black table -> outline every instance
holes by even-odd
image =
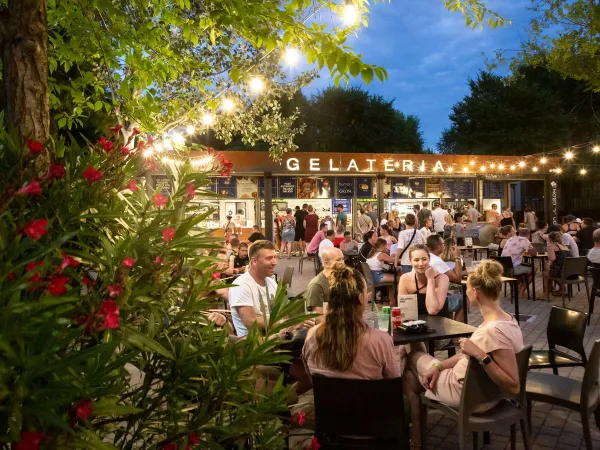
[[[434,341],[471,336],[476,328],[462,322],[449,319],[439,316],[435,316],[424,314],[419,314],[419,320],[424,320],[429,328],[435,330],[435,332],[419,334],[411,334],[405,333],[399,330],[394,330],[393,337],[394,346],[421,342],[425,342],[429,343],[429,349],[431,354]]]

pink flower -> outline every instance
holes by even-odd
[[[40,267],[44,265],[44,261],[31,261],[26,267],[26,273],[30,272],[34,270],[38,267]]]
[[[137,146],[139,151],[143,151],[145,149],[146,143],[143,141],[141,140],[139,141]]]
[[[230,170],[228,169],[222,169],[220,173],[221,175],[221,176],[225,177],[229,177],[231,174]]]
[[[135,127],[133,129],[133,136],[139,135],[140,133],[140,132],[139,128]]]
[[[99,143],[103,149],[107,152],[109,152],[113,150],[113,142],[109,140],[105,139],[104,135],[100,137]]]
[[[38,240],[48,232],[46,228],[48,224],[48,219],[39,219],[37,220],[33,220],[28,223],[24,228],[24,233],[32,239],[34,240]]]
[[[117,283],[113,284],[115,285],[108,285],[107,289],[108,289],[111,298],[117,297],[121,295],[123,292],[123,288]]]
[[[302,411],[301,411],[297,413],[292,419],[294,422],[301,426],[306,422],[306,413]]]
[[[120,316],[118,306],[114,300],[107,300],[101,305],[100,309],[97,314],[97,316],[104,319],[104,323],[101,329],[115,329],[119,328]]]
[[[130,149],[126,146],[121,146],[121,148],[120,150],[123,155],[128,155],[130,153]]]
[[[90,278],[86,275],[85,274],[82,278],[82,282],[87,288],[91,287],[95,285],[95,282]]]
[[[80,263],[71,256],[66,254],[63,250],[62,255],[63,259],[59,269],[59,273],[63,273],[62,272],[65,268],[70,266],[75,267],[77,267]]]
[[[165,196],[160,192],[152,196],[152,201],[155,207],[164,207],[168,202],[168,197]]]
[[[177,448],[175,444],[173,443],[168,443],[170,444],[166,444],[163,448],[165,450],[177,450]]]
[[[92,166],[89,166],[83,173],[83,177],[87,179],[89,182],[93,183],[99,181],[102,177],[102,173],[101,171],[96,169]]]
[[[191,183],[187,183],[189,184],[186,184],[186,192],[188,197],[193,198],[195,197],[196,193],[195,191],[196,189],[195,185]]]
[[[176,231],[175,228],[166,228],[162,230],[162,234],[164,242],[168,242],[174,238],[175,238]]]
[[[127,257],[123,259],[122,264],[123,267],[129,269],[133,268],[135,263],[135,259],[133,258]]]
[[[36,431],[30,432],[26,431],[22,431],[19,442],[13,444],[13,450],[39,450],[40,442],[46,437],[41,433]]]
[[[28,186],[22,187],[18,192],[17,190],[17,195],[40,195],[42,194],[42,190],[38,181],[31,181],[26,185]]]
[[[14,280],[16,278],[16,274],[13,272],[12,272],[8,274],[7,277],[8,280]]]
[[[220,280],[221,277],[221,273],[217,271],[216,271],[212,273],[212,278],[215,280]]]
[[[200,443],[199,439],[196,434],[195,432],[191,432],[189,436],[189,443],[193,445],[196,445]]]
[[[28,138],[27,142],[27,146],[31,154],[39,154],[43,152],[44,151],[42,143],[38,141],[34,141]]]
[[[139,189],[139,187],[135,179],[131,179],[127,186],[128,189],[133,192],[137,192]]]
[[[164,259],[162,257],[158,256],[157,255],[154,262],[159,265],[163,263],[164,261]]]
[[[119,124],[118,125],[113,127],[109,127],[108,129],[115,134],[118,134],[123,127],[123,125]]]
[[[64,276],[59,276],[51,279],[48,288],[51,294],[55,296],[58,296],[66,293],[67,289],[65,285],[68,281],[68,278]]]
[[[313,436],[309,449],[310,450],[319,450],[319,449],[321,446],[316,437],[317,436]]]
[[[79,419],[83,420],[87,420],[88,416],[93,412],[93,409],[91,405],[92,404],[91,400],[83,400],[76,405],[76,415]]]
[[[65,169],[63,166],[51,162],[50,164],[50,168],[48,173],[50,178],[63,178],[65,175]]]

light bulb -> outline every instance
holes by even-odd
[[[573,159],[574,155],[572,151],[567,151],[564,156],[565,158],[565,159],[569,160]]]
[[[453,173],[454,170],[453,167],[450,167],[447,169],[449,173]]]
[[[600,152],[600,146],[597,145],[593,147],[592,150],[595,154],[596,153]]]
[[[515,165],[511,165],[510,168],[511,171],[515,170],[516,166]]]
[[[471,160],[470,163],[471,166],[474,166],[475,165],[475,161],[473,160]]]
[[[190,135],[194,134],[195,130],[195,129],[193,125],[189,125],[186,127],[186,131],[188,135]]]
[[[209,113],[205,113],[202,117],[202,124],[205,126],[209,127],[213,125],[215,121],[215,117],[213,114]]]
[[[468,172],[468,167],[465,166],[463,169],[463,172],[466,173]]]
[[[162,157],[161,159],[163,163],[170,163],[171,161],[172,160],[168,157]]]
[[[532,169],[534,173],[537,173],[538,171],[538,169],[535,165]]]
[[[180,133],[174,133],[172,137],[173,141],[175,145],[180,146],[184,145],[185,141],[185,140],[184,136]]]
[[[559,167],[555,169],[555,173],[560,174],[562,173],[562,169]]]
[[[481,166],[480,171],[482,172],[486,172],[487,169],[485,165],[483,166]]]
[[[505,166],[504,164],[501,164],[498,166],[499,170],[504,170]]]
[[[167,138],[163,140],[163,145],[164,149],[168,150],[172,150],[173,148],[173,146],[171,140]]]
[[[525,167],[525,163],[524,161],[520,161],[518,164],[520,168],[524,168]]]
[[[162,152],[163,150],[163,144],[159,143],[157,143],[153,145],[154,150],[158,152]]]
[[[230,113],[234,111],[235,107],[234,101],[228,98],[225,98],[222,103],[222,107],[223,109],[226,113]]]
[[[343,22],[348,26],[355,25],[359,20],[359,12],[356,6],[352,3],[347,3],[344,7],[341,14]]]
[[[399,162],[395,162],[394,165],[397,169],[400,165],[400,163]]]
[[[586,175],[587,171],[585,168],[583,168],[580,170],[580,174],[582,175]]]
[[[300,57],[300,53],[297,49],[292,47],[288,47],[285,52],[284,55],[284,60],[286,64],[292,67],[297,65],[299,63]]]
[[[264,90],[264,81],[259,77],[255,77],[251,79],[249,84],[250,88],[250,89],[254,94],[258,94]]]
[[[143,151],[143,156],[147,158],[151,156],[153,152],[152,148],[147,148],[147,149]]]
[[[542,164],[546,164],[547,163],[547,159],[546,157],[542,157],[540,160],[541,165]]]
[[[496,167],[496,165],[497,164],[494,163],[490,164],[490,168],[493,169],[497,168]]]
[[[425,167],[424,163],[420,165],[419,170],[421,172],[425,172]]]

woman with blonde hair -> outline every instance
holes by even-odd
[[[327,278],[330,286],[330,294],[324,322],[310,329],[303,347],[303,357],[307,373],[339,378],[369,379],[374,380],[388,378],[396,378],[400,376],[400,368],[396,358],[393,342],[390,335],[375,328],[369,328],[362,317],[368,302],[366,281],[360,272],[348,266],[342,261],[337,261],[332,264]]]
[[[519,392],[520,385],[516,354],[524,348],[522,332],[514,317],[502,309],[499,302],[502,285],[503,267],[496,261],[484,260],[469,276],[467,282],[467,295],[470,303],[479,309],[483,317],[483,322],[469,339],[461,339],[460,344],[462,352],[442,362],[422,351],[410,352],[409,361],[403,376],[404,390],[410,402],[412,425],[412,448],[421,448],[420,407],[420,396],[424,391],[426,397],[442,402],[453,408],[459,408],[463,384],[467,369],[469,356],[476,358],[484,368],[490,378],[499,387],[497,400],[486,405],[477,412],[484,412],[495,406],[501,399],[502,391],[507,391],[515,394]]]

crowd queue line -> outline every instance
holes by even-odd
[[[337,233],[322,222],[305,251],[322,261],[323,270],[310,281],[304,294],[309,310],[323,315],[281,332],[289,338],[300,329],[308,329],[299,361],[303,369],[298,378],[322,375],[337,378],[377,379],[402,377],[405,393],[411,407],[412,448],[421,448],[420,406],[421,394],[458,409],[469,355],[475,357],[502,392],[517,392],[520,388],[515,355],[523,349],[523,340],[517,319],[500,308],[499,301],[505,267],[496,261],[486,260],[469,267],[466,282],[465,265],[454,229],[444,240],[446,226],[442,231],[418,229],[419,217],[409,213],[400,227],[386,223],[371,228],[361,237],[353,237],[349,232]],[[346,263],[348,254],[354,254],[368,266],[376,286],[389,283],[388,298],[393,305],[398,295],[417,294],[419,314],[440,315],[460,321],[466,316],[460,294],[452,289],[466,284],[466,296],[471,306],[479,308],[484,320],[469,338],[458,341],[462,352],[443,361],[433,358],[422,344],[411,344],[394,351],[394,341],[389,333],[368,325],[363,316],[370,299],[365,273]],[[544,283],[557,273],[567,257],[586,253],[591,262],[600,262],[600,233],[591,219],[583,219],[581,226],[574,217],[563,229],[536,219],[534,232],[522,223],[517,229],[511,224],[498,227],[489,222],[479,231],[478,244],[510,258],[514,275],[526,275],[519,280],[519,294],[523,294],[532,267],[523,262],[526,256],[545,255]],[[256,226],[248,244],[240,241],[238,236],[226,232],[226,242],[221,255],[223,276],[237,277],[233,286],[220,292],[227,300],[231,309],[232,327],[221,314],[213,313],[210,318],[219,325],[225,325],[239,337],[245,336],[253,324],[264,327],[277,287],[273,277],[278,257],[275,244],[265,239]],[[425,218],[426,224],[435,220]]]

